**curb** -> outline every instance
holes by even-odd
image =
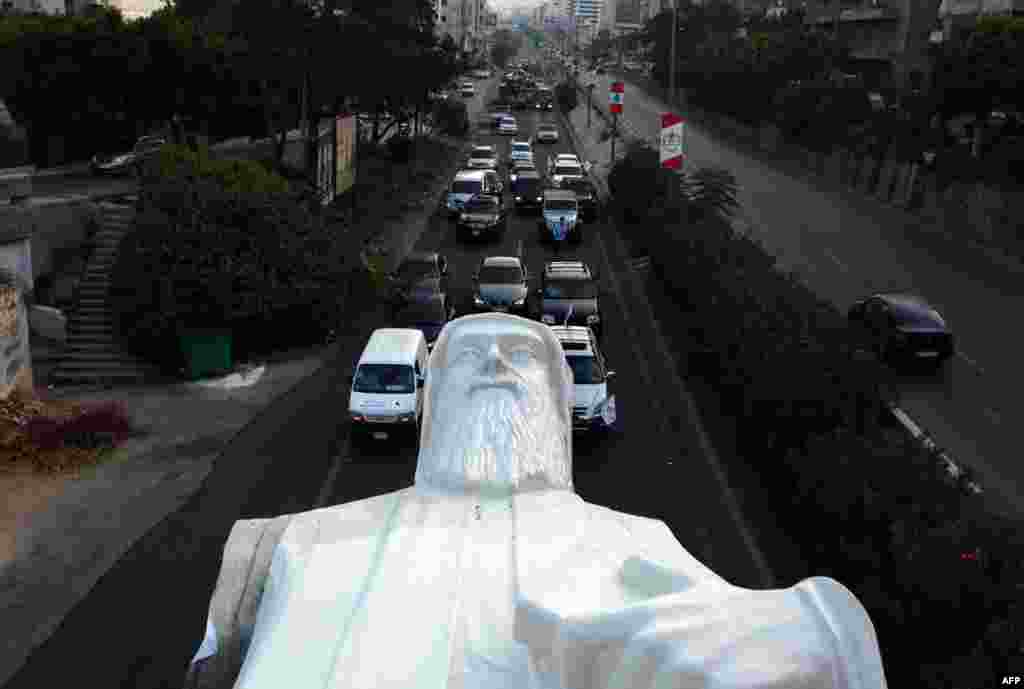
[[[944,450],[940,449],[928,433],[923,429],[904,411],[894,403],[888,405],[889,410],[907,433],[916,440],[920,442],[923,447],[930,451],[935,451],[937,457],[942,463],[949,476],[958,480],[962,477],[966,478],[965,492],[969,494],[978,495],[984,492],[983,488],[976,482],[968,477],[973,473],[959,464]]]

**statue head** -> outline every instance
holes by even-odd
[[[421,440],[415,480],[417,486],[448,490],[503,494],[535,490],[572,489],[571,436],[572,374],[559,341],[547,325],[515,316],[500,314],[481,314],[462,317],[447,324],[437,340],[428,365],[424,394]]]

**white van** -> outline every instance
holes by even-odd
[[[418,430],[423,404],[423,388],[428,358],[427,342],[423,333],[419,329],[383,328],[374,331],[362,353],[351,381],[349,411],[354,433],[369,433],[374,439],[383,440],[398,429]]]

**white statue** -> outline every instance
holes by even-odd
[[[877,639],[865,610],[848,590],[829,578],[811,578],[785,590],[753,590],[732,586],[691,556],[660,521],[620,513],[584,502],[574,493],[571,478],[571,374],[558,341],[546,325],[508,315],[484,314],[459,318],[444,327],[429,362],[420,453],[414,487],[368,499],[276,519],[239,521],[232,530],[210,611],[207,639],[190,676],[195,685],[258,689],[652,689],[749,688],[882,689],[886,686]]]

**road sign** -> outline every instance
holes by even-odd
[[[666,169],[676,170],[681,168],[685,155],[683,150],[685,121],[680,117],[672,113],[663,113],[661,117],[660,160],[661,166]]]
[[[621,114],[622,112],[624,96],[624,82],[612,82],[610,89],[610,112],[613,113]]]

